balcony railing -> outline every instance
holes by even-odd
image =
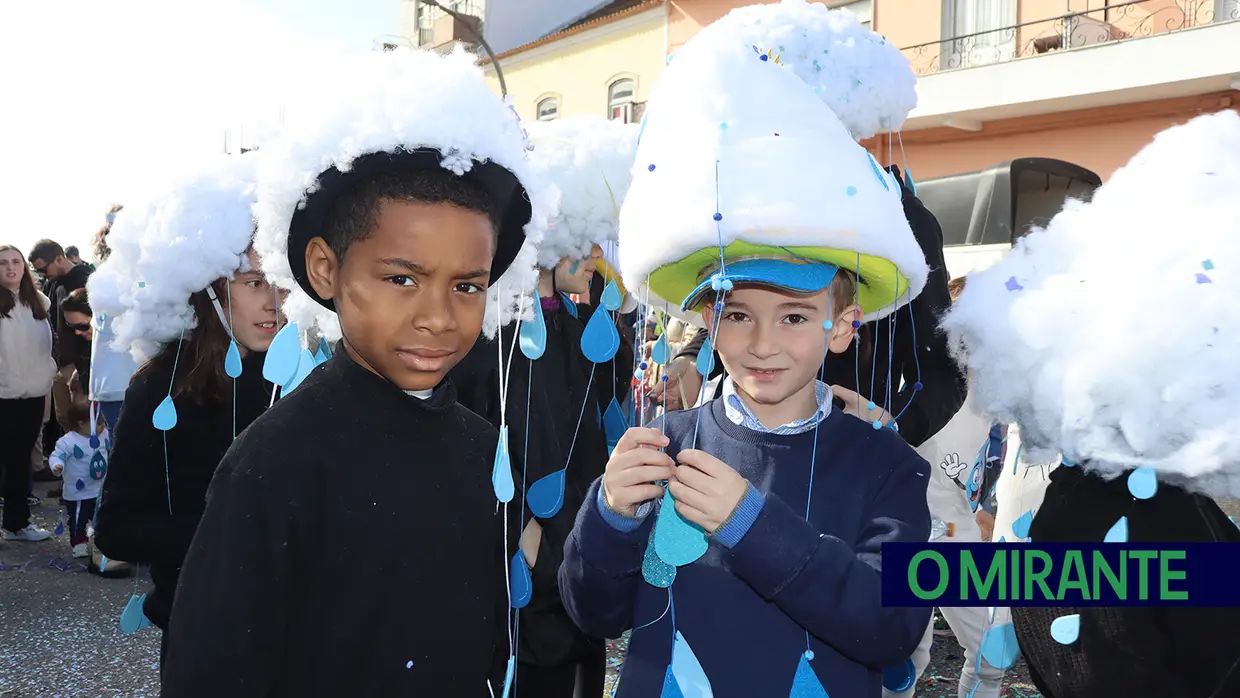
[[[920,75],[972,67],[1178,31],[1195,27],[1240,20],[1240,0],[1133,0],[1102,8],[1033,21],[1007,27],[948,38],[901,49],[916,73]]]

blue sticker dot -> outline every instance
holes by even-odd
[[[651,165],[648,165],[648,171],[652,171],[651,172],[655,171],[657,165],[653,164],[649,164]]]
[[[860,321],[856,320],[852,321],[852,326],[854,329],[858,329],[861,325]]]
[[[723,218],[722,214],[717,212],[713,215],[713,219],[718,222],[722,220]]]
[[[872,428],[875,430],[881,430],[883,426],[881,420],[875,420],[872,424]]]
[[[856,195],[858,190],[855,186],[848,186],[845,191],[846,195],[851,197]]]
[[[760,55],[760,60],[764,62],[768,61],[769,59],[767,55],[763,54]]]

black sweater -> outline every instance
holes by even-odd
[[[149,564],[154,588],[147,596],[143,610],[152,623],[161,628],[167,628],[179,571],[203,511],[206,491],[217,466],[234,439],[234,415],[232,403],[196,405],[187,399],[173,398],[179,421],[166,435],[153,427],[152,414],[168,394],[173,369],[171,358],[159,356],[134,376],[126,392],[121,418],[115,430],[112,452],[97,519],[96,544],[106,556],[129,562]],[[236,384],[236,429],[239,433],[268,407],[271,385],[261,378],[264,354],[252,354],[243,361],[243,371]],[[182,360],[178,371],[190,369],[190,361]]]
[[[339,347],[334,355],[241,435],[222,461],[208,495],[206,510],[185,563],[172,619],[162,679],[163,697],[451,696],[486,698],[489,680],[500,679],[508,651],[503,528],[490,478],[498,434],[487,422],[457,404],[451,383],[446,381],[424,402],[357,364]]]
[[[563,559],[565,542],[592,482],[603,474],[608,458],[607,439],[598,421],[599,410],[605,411],[614,391],[620,403],[625,399],[631,378],[632,348],[624,341],[614,360],[595,366],[581,353],[581,335],[592,310],[586,304],[577,304],[578,317],[574,317],[563,303],[558,310],[544,312],[547,329],[546,351],[541,358],[531,363],[517,348],[512,358],[508,392],[507,418],[510,448],[517,486],[521,489],[523,464],[529,463],[523,475],[527,486],[545,476],[566,467],[564,501],[557,515],[539,521],[543,531],[537,559],[531,573],[534,593],[521,614],[519,659],[524,663],[550,667],[574,663],[601,641],[584,635],[569,618],[560,599],[557,572]],[[499,379],[496,342],[480,339],[467,358],[450,373],[461,403],[497,426],[500,422]],[[513,326],[501,330],[498,340],[506,356],[512,349]],[[530,515],[528,507],[521,514],[522,526]],[[530,432],[527,452],[526,427]]]
[[[968,390],[965,375],[950,356],[946,336],[938,327],[941,316],[952,305],[948,288],[949,275],[945,265],[942,230],[934,216],[904,183],[898,167],[888,168],[904,186],[903,205],[905,215],[931,270],[925,286],[913,301],[895,314],[894,343],[892,348],[892,321],[890,316],[862,327],[871,341],[865,342],[858,366],[855,342],[842,354],[828,354],[823,365],[824,381],[854,390],[882,406],[888,388],[887,379],[889,371],[893,379],[891,413],[898,415],[899,433],[910,445],[919,446],[944,427],[963,404]],[[708,333],[703,328],[678,355],[697,356]],[[722,373],[722,364],[716,354],[712,378]],[[924,387],[913,397],[917,381]],[[721,382],[714,397],[723,394]]]
[[[1085,608],[1012,608],[1018,640],[1036,686],[1046,698],[1094,698],[1102,695],[1129,698],[1234,698],[1240,695],[1240,609],[1235,608],[1089,607]],[[1162,482],[1150,500],[1134,500],[1123,477],[1107,482],[1076,467],[1060,467],[1053,471],[1043,500],[1029,531],[1034,542],[1099,542],[1121,516],[1128,516],[1129,540],[1134,543],[1240,542],[1240,532],[1212,500]],[[1074,613],[1080,614],[1079,639],[1071,645],[1060,645],[1051,638],[1049,626],[1056,617]]]

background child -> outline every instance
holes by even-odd
[[[93,414],[89,402],[75,401],[70,407],[69,416],[76,429],[64,435],[58,440],[49,460],[52,471],[64,480],[63,494],[68,522],[67,528],[74,559],[87,557],[88,527],[94,520],[96,505],[107,470],[107,460],[110,447],[110,435],[101,416]],[[92,435],[96,438],[92,447]]]

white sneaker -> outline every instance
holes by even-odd
[[[32,524],[18,531],[10,531],[6,529],[1,529],[4,540],[9,540],[31,542],[37,542],[45,540],[51,537],[51,533]]]
[[[80,543],[72,547],[72,558],[84,558],[88,556],[87,543]]]

